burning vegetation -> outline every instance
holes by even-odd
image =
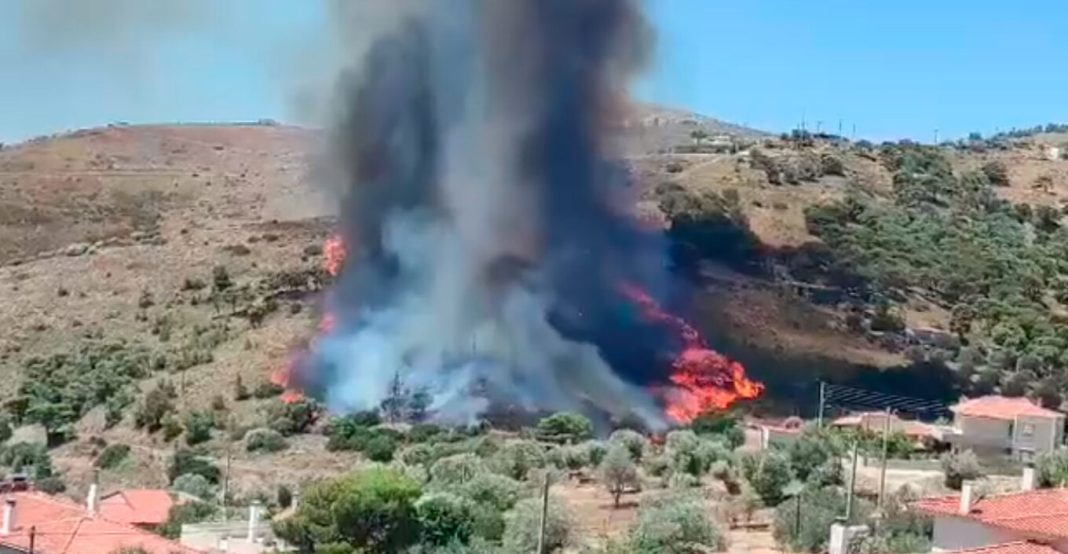
[[[747,379],[742,366],[709,349],[694,327],[660,307],[675,291],[663,234],[618,209],[618,198],[629,191],[630,179],[603,139],[623,87],[645,56],[647,31],[635,4],[622,0],[519,2],[515,3],[418,4],[386,15],[358,69],[341,76],[338,118],[331,141],[338,167],[322,174],[344,176],[331,184],[339,194],[341,228],[324,244],[325,270],[335,281],[325,298],[319,336],[274,379],[296,395],[310,393],[340,412],[376,408],[399,386],[429,397],[428,415],[442,422],[467,423],[497,404],[530,411],[577,410],[603,419],[636,419],[655,431],[760,394],[762,386]],[[621,317],[621,307],[641,310],[638,318]]]

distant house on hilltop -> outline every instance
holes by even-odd
[[[1065,414],[1040,407],[1029,400],[1021,397],[986,396],[964,401],[950,408],[954,415],[954,422],[943,436],[957,450],[970,449],[981,455],[1007,455],[1024,460],[1030,460],[1037,454],[1055,449],[1063,444],[1065,421]]]

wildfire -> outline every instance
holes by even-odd
[[[684,320],[663,310],[654,299],[642,290],[632,285],[623,285],[621,289],[624,295],[640,307],[648,319],[667,324],[676,330],[684,341],[684,348],[673,362],[670,381],[677,386],[663,390],[667,416],[680,423],[687,423],[706,412],[726,409],[738,400],[756,398],[764,391],[763,384],[748,379],[742,365],[709,348],[697,330]]]
[[[346,248],[343,239],[340,235],[336,234],[327,238],[324,244],[323,250],[324,258],[324,270],[332,277],[336,277],[340,272],[346,257]]]
[[[297,359],[293,358],[286,364],[272,372],[270,379],[273,383],[285,389],[280,399],[287,403],[297,402],[304,397],[304,392],[295,381],[293,376],[296,370]],[[326,239],[323,246],[323,269],[332,277],[336,277],[340,272],[344,264],[347,252],[343,238],[338,234],[333,234]],[[323,334],[329,333],[336,327],[336,316],[330,312],[325,312],[321,317],[318,327],[319,332]]]

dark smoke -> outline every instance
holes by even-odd
[[[620,417],[637,416],[653,427],[663,426],[662,412],[646,386],[663,382],[677,339],[647,328],[618,290],[623,283],[663,292],[668,277],[661,238],[642,232],[630,216],[614,206],[630,190],[627,175],[604,140],[631,77],[645,59],[650,34],[635,3],[627,0],[459,0],[447,2],[403,2],[358,64],[339,79],[341,114],[333,135],[334,159],[341,163],[343,235],[350,254],[328,303],[338,326],[312,350],[303,367],[305,384],[339,410],[377,407],[397,374],[411,387],[428,389],[434,399],[433,412],[443,420],[467,420],[484,410],[491,400],[533,409],[577,409]]]

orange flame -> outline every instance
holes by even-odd
[[[323,269],[332,277],[336,277],[340,273],[345,261],[347,252],[343,237],[339,234],[333,234],[325,240],[323,247]],[[296,359],[292,359],[285,365],[273,371],[270,377],[271,382],[285,389],[281,397],[282,401],[288,403],[297,402],[304,398],[304,393],[294,381],[293,374],[296,370]],[[325,334],[330,332],[336,327],[336,316],[327,311],[322,317],[318,326],[319,332]]]
[[[663,310],[646,292],[632,285],[624,284],[621,288],[623,294],[638,305],[647,319],[668,324],[678,331],[684,342],[684,349],[673,362],[670,380],[675,386],[662,391],[667,405],[664,412],[677,423],[688,423],[707,412],[727,409],[738,400],[756,398],[764,391],[763,384],[748,379],[742,365],[709,348],[697,330],[684,320]]]
[[[345,260],[347,252],[343,238],[338,234],[334,234],[327,238],[324,244],[323,250],[324,258],[323,266],[325,271],[332,277],[336,277],[340,272]]]

